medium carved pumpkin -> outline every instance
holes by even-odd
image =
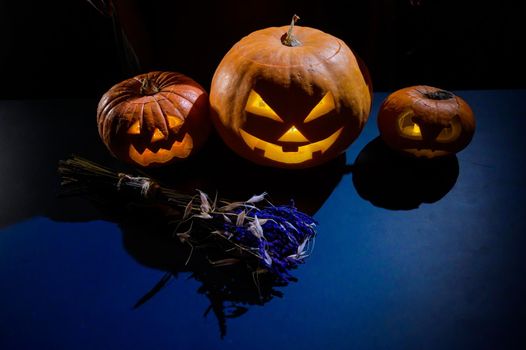
[[[205,142],[210,130],[208,95],[200,85],[188,77],[174,72],[152,72],[134,77],[117,84],[104,94],[99,103],[97,113],[98,130],[103,141],[113,155],[122,160],[132,164],[144,167],[160,166],[188,158]]]
[[[289,168],[303,168],[317,165],[334,158],[345,151],[360,133],[369,115],[372,97],[369,83],[362,72],[359,62],[349,47],[339,39],[314,28],[294,26],[295,17],[290,27],[273,27],[253,32],[236,43],[224,57],[216,70],[212,82],[210,94],[211,114],[218,133],[229,147],[240,155],[254,162],[264,165]]]
[[[468,104],[461,98],[448,91],[428,86],[413,86],[398,90],[387,97],[380,108],[377,121],[381,137],[388,146],[402,153],[418,157],[433,158],[454,154],[465,148],[471,140],[475,130],[475,121],[473,113]]]

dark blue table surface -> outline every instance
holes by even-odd
[[[385,93],[376,93],[371,117],[362,133],[347,151],[344,166],[324,170],[331,183],[321,194],[316,190],[324,178],[314,178],[311,185],[304,185],[304,197],[313,192],[312,202],[299,200],[298,206],[309,208],[320,225],[313,254],[293,274],[298,281],[274,289],[282,293],[260,305],[246,305],[248,312],[222,321],[227,334],[221,339],[219,318],[213,311],[204,316],[212,299],[199,291],[204,282],[183,271],[140,307],[133,306],[166,275],[162,263],[155,261],[156,252],[143,252],[144,246],[130,239],[122,218],[111,217],[86,198],[57,198],[57,162],[73,152],[106,164],[116,164],[99,142],[95,122],[96,100],[0,101],[0,349],[384,349],[524,349],[526,344],[526,236],[525,212],[526,91],[457,91],[471,106],[477,118],[477,129],[472,143],[444,167],[411,175],[410,181],[390,180],[391,173],[401,170],[382,157],[377,138],[376,115]],[[243,177],[243,162],[223,167],[212,161],[201,165],[201,171],[212,174],[222,172],[233,178]],[[380,174],[363,173],[362,160],[373,162]],[[265,180],[254,181],[253,193],[265,188]],[[291,196],[282,185],[275,198]],[[237,182],[252,192],[250,179]],[[173,172],[185,172],[184,164],[173,168]],[[272,181],[279,182],[279,171]],[[407,190],[396,189],[398,183]],[[290,171],[283,176],[290,180]]]

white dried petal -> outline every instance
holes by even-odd
[[[285,221],[285,223],[289,228],[294,230],[294,231],[298,232],[297,228],[289,222],[287,221]]]
[[[299,246],[298,246],[296,254],[289,255],[288,257],[296,260],[300,260],[305,258],[309,255],[308,254],[306,250],[307,244],[309,240],[307,237]]]
[[[206,213],[210,212],[211,208],[208,198],[208,196],[203,192],[199,190],[196,190],[199,192],[201,204],[200,207],[202,213]]]
[[[247,203],[256,203],[261,201],[264,200],[264,199],[267,194],[265,191],[264,193],[263,193],[259,195],[253,195],[250,199],[245,202]]]
[[[218,192],[216,191],[214,199],[212,206],[212,211],[214,211],[216,207],[218,198]]]
[[[272,264],[272,259],[266,250],[264,250],[264,257],[263,257],[265,262],[266,262],[268,266],[271,266]]]
[[[243,210],[237,215],[236,226],[241,227],[239,226],[243,226],[246,215],[246,212]]]
[[[206,213],[199,213],[201,214],[196,214],[192,216],[194,217],[204,219],[211,219],[213,218],[210,214]]]
[[[253,222],[251,222],[248,228],[248,230],[252,233],[259,239],[260,239],[264,238],[263,231],[263,229],[261,225],[259,220],[258,220],[257,216],[255,216]]]
[[[263,236],[263,230],[261,222],[260,218],[259,220],[256,214],[254,217],[254,221],[253,222],[256,229],[261,236]]]
[[[189,228],[187,231],[181,232],[176,233],[176,235],[183,244],[185,242],[191,239],[190,233],[192,230],[193,223],[191,223]]]
[[[271,219],[258,219],[260,225],[262,226]]]
[[[308,238],[306,239],[298,246],[297,250],[297,254],[301,256],[302,255],[306,252],[304,252],[307,242],[308,242]]]

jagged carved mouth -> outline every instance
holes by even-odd
[[[332,146],[339,137],[344,127],[342,127],[325,139],[312,143],[292,148],[278,145],[262,140],[240,129],[240,134],[247,146],[253,150],[261,153],[263,157],[277,162],[289,164],[297,164],[305,162],[322,155],[325,152]]]
[[[169,149],[163,148],[159,148],[156,152],[146,148],[141,152],[131,143],[129,147],[129,155],[132,160],[142,166],[148,166],[155,163],[163,164],[168,162],[175,158],[180,158],[182,159],[187,158],[193,149],[193,139],[187,132],[181,141],[175,141]]]

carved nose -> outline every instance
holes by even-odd
[[[283,134],[278,140],[278,141],[285,142],[293,142],[302,143],[309,142],[309,140],[294,126],[293,126]]]
[[[151,140],[150,140],[152,143],[160,140],[164,140],[166,138],[164,134],[158,129],[156,128],[153,134],[152,135]]]

